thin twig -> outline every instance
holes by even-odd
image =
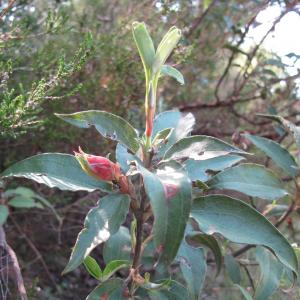
[[[8,6],[4,9],[1,11],[0,16],[1,21],[5,15],[10,11],[16,1],[17,0],[11,0],[8,4]]]

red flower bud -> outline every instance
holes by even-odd
[[[76,158],[85,172],[89,174],[89,175],[101,180],[106,181],[119,181],[120,176],[122,175],[120,169],[119,165],[114,163],[107,158],[106,157],[98,156],[87,154],[82,151],[80,147],[79,148],[79,154],[78,152],[74,152]]]

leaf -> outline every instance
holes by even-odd
[[[24,177],[36,181],[36,182],[45,184],[50,187],[56,187],[62,190],[78,191],[82,190],[90,192],[96,190],[111,191],[111,184],[92,178],[85,173],[73,155],[57,153],[46,153],[33,156],[16,163],[5,170],[1,175],[3,177],[8,177],[12,176],[17,177]]]
[[[95,278],[95,279],[100,280],[102,275],[102,272],[100,267],[97,262],[93,257],[89,256],[87,256],[84,260],[83,262],[85,267],[89,274]]]
[[[69,123],[77,127],[82,128],[88,128],[94,126],[101,135],[112,140],[117,141],[121,143],[125,146],[130,149],[135,153],[139,148],[138,136],[137,132],[127,121],[120,117],[111,113],[103,111],[95,110],[90,110],[68,114],[56,114],[56,116]]]
[[[284,148],[279,144],[269,139],[253,135],[245,134],[243,135],[249,140],[257,147],[261,150],[268,156],[284,171],[289,175],[293,177],[298,177],[299,173],[298,167],[296,162],[292,155]]]
[[[152,73],[155,74],[160,70],[163,64],[164,64],[179,41],[181,37],[181,30],[180,30],[174,26],[169,29],[169,30],[165,35],[161,41],[157,48],[152,67]]]
[[[264,246],[272,250],[273,252],[282,263],[296,273],[298,269],[298,264],[296,256],[292,247],[286,239],[264,216],[247,204],[239,200],[223,195],[211,195],[194,199],[191,216],[197,223],[202,231],[207,234],[219,233],[229,240],[236,243],[256,245]]]
[[[152,146],[157,146],[161,143],[163,142],[166,143],[171,135],[173,131],[173,128],[167,128],[160,131],[158,132],[153,139],[152,144],[154,145]]]
[[[260,117],[261,117],[273,120],[277,122],[287,129],[288,131],[292,133],[295,141],[299,149],[300,147],[300,127],[296,125],[282,117],[277,115],[260,114],[256,114]]]
[[[248,291],[247,291],[241,286],[237,284],[233,285],[236,286],[238,289],[239,287],[239,289],[244,297],[245,300],[253,300],[252,296],[250,295]]]
[[[134,22],[132,25],[132,30],[134,39],[139,52],[139,54],[143,63],[145,70],[146,71],[150,71],[152,67],[154,61],[155,53],[153,42],[147,30],[145,23],[138,22]]]
[[[221,249],[216,239],[211,235],[204,234],[199,232],[192,232],[186,236],[187,241],[195,243],[196,245],[203,246],[203,245],[209,248],[212,252],[214,256],[217,268],[217,272],[216,276],[219,274],[222,266],[222,254]]]
[[[116,159],[119,164],[120,164],[122,171],[126,174],[130,168],[129,163],[133,161],[138,161],[139,164],[143,164],[139,158],[136,155],[129,153],[127,149],[122,144],[118,143],[116,149]]]
[[[240,266],[232,255],[225,255],[224,260],[225,266],[228,274],[233,283],[238,284],[240,284],[241,280]]]
[[[203,248],[196,248],[189,245],[183,240],[181,244],[177,255],[176,260],[180,262],[180,268],[184,278],[190,295],[190,300],[195,299],[195,300],[199,299],[200,295],[203,285],[207,268],[206,261]]]
[[[212,172],[220,171],[232,166],[237,163],[244,159],[243,157],[236,155],[224,155],[220,156],[204,160],[200,160],[188,159],[184,164],[186,171],[187,169],[188,175],[192,181],[200,180],[201,181],[206,181],[211,177],[209,171],[214,171]]]
[[[6,221],[9,214],[9,211],[7,206],[5,205],[0,204],[0,226],[2,226]]]
[[[203,10],[206,10],[209,6],[211,4],[212,0],[204,0],[203,3]]]
[[[78,236],[69,261],[62,274],[64,274],[73,270],[79,266],[95,247],[108,240],[111,235],[117,232],[121,225],[123,223],[128,212],[130,200],[128,195],[122,194],[110,194],[100,199],[96,207],[92,208],[87,215],[84,222],[84,227],[81,231]]]
[[[105,268],[102,274],[102,276],[101,281],[105,281],[109,279],[114,273],[123,268],[125,268],[129,266],[130,264],[130,262],[126,260],[115,260],[110,262],[109,262]]]
[[[204,160],[224,155],[231,153],[238,154],[247,154],[247,153],[231,145],[216,138],[208,136],[200,135],[183,138],[177,142],[171,147],[167,150],[165,154],[164,159],[183,159],[192,158],[198,160]]]
[[[190,300],[187,289],[184,286],[177,282],[173,280],[171,280],[169,284],[169,289],[163,289],[158,291],[154,290],[150,290],[149,289],[148,294],[151,300],[166,300],[164,299],[171,300]]]
[[[27,197],[17,196],[13,198],[7,203],[11,206],[17,208],[30,208],[37,207],[42,208],[38,205],[39,203],[34,202],[34,199]]]
[[[118,260],[130,260],[131,248],[131,240],[128,228],[121,226],[117,232],[111,236],[108,240],[104,245],[103,250],[103,257],[106,264],[107,264],[111,261]]]
[[[176,166],[169,164],[158,170],[156,174],[152,173],[146,169],[139,165],[138,164],[138,169],[141,173],[143,177],[146,193],[149,198],[155,219],[153,227],[154,240],[156,247],[163,250],[160,260],[168,264],[174,259],[184,235],[184,232],[189,215],[192,200],[191,195],[191,184],[185,173],[174,169],[179,166],[177,163]],[[167,195],[169,192],[169,198]]]
[[[255,300],[262,300],[269,299],[270,297],[280,285],[280,280],[283,273],[283,267],[274,257],[268,250],[261,248],[256,248],[256,258],[259,264],[261,270],[261,274],[256,287],[254,297]]]
[[[223,171],[219,173],[206,182],[210,188],[222,189],[226,189],[238,191],[253,197],[257,197],[268,200],[275,200],[284,196],[288,194],[283,188],[281,182],[271,171],[260,165],[254,164],[242,164]]]
[[[163,65],[160,70],[163,75],[166,75],[172,77],[178,81],[179,83],[183,85],[185,82],[184,83],[184,78],[180,71],[179,71],[175,68],[169,65]]]
[[[195,123],[195,119],[193,115],[189,113],[185,115],[175,110],[173,111],[167,111],[159,114],[154,120],[154,126],[152,136],[153,137],[159,132],[165,129],[169,128],[173,128],[172,134],[169,136],[167,144],[160,147],[159,152],[157,155],[159,159],[164,155],[165,151],[169,148],[176,142],[184,137],[188,136],[191,132]]]
[[[125,300],[125,299],[122,295],[123,282],[121,279],[117,278],[113,278],[101,283],[90,293],[86,299],[87,300],[99,300],[103,299],[116,300]]]

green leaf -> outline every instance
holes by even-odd
[[[166,150],[171,147],[174,143],[190,134],[192,130],[195,123],[195,119],[193,115],[189,113],[185,115],[175,110],[173,111],[168,111],[158,114],[154,120],[154,126],[152,136],[153,137],[161,131],[168,128],[173,128],[172,134],[168,138],[167,144],[160,147],[158,157],[162,157]]]
[[[5,205],[1,205],[0,203],[0,226],[4,224],[6,221],[9,214],[9,211],[7,206]]]
[[[152,67],[154,61],[155,53],[153,42],[147,30],[145,23],[141,22],[134,22],[132,25],[132,30],[134,39],[139,52],[139,54],[143,63],[145,70],[146,71],[150,71]]]
[[[186,236],[186,238],[188,242],[192,241],[192,242],[197,245],[203,246],[203,245],[209,248],[212,252],[214,256],[216,264],[217,270],[216,274],[217,276],[220,272],[222,265],[222,254],[221,249],[217,241],[213,236],[198,232],[192,232]]]
[[[300,147],[300,127],[296,125],[282,117],[277,115],[259,114],[257,114],[258,116],[273,120],[277,122],[283,126],[288,131],[292,133],[295,141],[299,149]]]
[[[154,290],[150,290],[149,289],[148,294],[151,300],[190,300],[189,295],[187,290],[184,286],[177,282],[173,280],[171,280],[169,284],[169,288],[167,289],[163,289],[158,291]]]
[[[69,123],[77,127],[82,128],[88,128],[94,125],[98,132],[105,137],[119,142],[130,149],[135,153],[139,148],[138,136],[137,132],[127,121],[120,117],[111,113],[103,111],[93,110],[78,112],[71,114],[56,114],[56,116]]]
[[[73,155],[57,153],[47,153],[30,157],[14,164],[3,172],[0,176],[7,177],[13,176],[16,177],[24,177],[36,181],[36,182],[45,184],[50,187],[56,187],[62,190],[78,191],[82,190],[90,192],[96,190],[111,191],[111,184],[92,178],[85,173]]]
[[[298,167],[296,162],[292,155],[284,148],[279,144],[269,139],[253,135],[245,134],[243,135],[249,140],[257,147],[260,149],[268,156],[284,171],[289,175],[293,177],[298,177],[299,173]]]
[[[89,274],[95,278],[95,279],[100,280],[102,276],[102,272],[100,267],[97,262],[93,257],[89,256],[87,256],[84,260],[83,262],[85,267]]]
[[[203,10],[206,10],[209,6],[211,4],[212,0],[204,0],[203,3]]]
[[[203,248],[196,248],[189,245],[183,240],[181,244],[177,255],[176,260],[180,262],[180,268],[184,278],[190,295],[190,300],[195,299],[195,300],[199,299],[205,278],[206,270],[207,270],[206,259]]]
[[[280,280],[283,273],[283,267],[274,257],[268,250],[261,248],[256,248],[256,258],[259,264],[261,271],[260,277],[257,284],[255,291],[254,298],[256,300],[262,300],[269,299],[270,297],[280,285]]]
[[[90,293],[86,299],[87,300],[99,300],[103,299],[116,300],[125,300],[125,299],[122,295],[122,290],[124,282],[121,279],[117,278],[112,278],[100,284]]]
[[[225,155],[230,153],[239,154],[247,154],[247,153],[231,145],[216,138],[202,135],[197,135],[199,136],[194,136],[183,138],[170,147],[165,154],[164,159],[183,159],[192,158],[198,160],[203,160],[220,156]]]
[[[184,78],[180,71],[179,71],[175,68],[169,65],[163,65],[161,68],[161,74],[166,75],[172,77],[178,81],[179,83],[183,85],[185,82],[184,83]]]
[[[281,181],[269,170],[264,167],[260,165],[254,164],[243,164],[230,168],[219,173],[210,179],[207,183],[211,188],[222,189],[226,189],[238,191],[253,197],[257,197],[268,200],[275,200],[282,197],[286,196],[288,193],[283,189]]]
[[[171,135],[173,130],[173,128],[167,128],[160,131],[158,132],[153,139],[152,143],[154,146],[158,146],[159,144],[163,142],[166,143]]]
[[[228,274],[233,283],[238,284],[240,284],[241,280],[241,278],[240,267],[238,263],[232,255],[225,255],[224,260],[225,267]]]
[[[161,68],[163,64],[164,64],[179,41],[181,37],[181,30],[180,30],[174,26],[170,28],[170,29],[165,35],[158,46],[157,49],[154,60],[153,64],[152,69],[153,74],[156,74]]]
[[[130,262],[126,260],[115,260],[110,262],[109,262],[105,268],[102,274],[102,276],[101,281],[105,281],[109,279],[114,273],[123,268],[125,268],[129,266],[130,264]]]
[[[73,270],[79,266],[95,247],[109,239],[111,235],[117,232],[121,225],[123,223],[128,212],[130,200],[128,195],[122,194],[110,194],[100,199],[96,207],[92,208],[87,215],[84,222],[84,227],[79,234],[71,255],[69,262],[63,272],[64,274]]]
[[[241,292],[245,300],[253,300],[252,296],[250,295],[248,291],[247,291],[241,286],[237,284],[233,285],[236,286]]]
[[[207,234],[219,233],[229,240],[236,243],[256,245],[261,245],[271,249],[280,261],[297,274],[298,266],[297,258],[292,247],[286,239],[264,216],[247,204],[239,200],[223,195],[210,195],[205,197],[200,197],[195,199],[191,213],[191,217],[196,220],[201,230]]]
[[[121,226],[117,232],[111,236],[108,240],[104,245],[103,250],[103,257],[107,265],[110,261],[119,260],[130,260],[131,248],[131,239],[128,228]]]
[[[139,165],[138,164],[138,169],[142,174],[147,195],[149,197],[155,220],[153,227],[154,240],[157,247],[163,250],[160,260],[168,264],[168,263],[172,262],[176,255],[181,242],[189,215],[192,200],[191,195],[191,184],[185,173],[177,170],[178,164],[169,164],[158,170],[156,174],[152,173],[146,169]],[[165,193],[168,189],[167,186],[172,187],[168,198]]]
[[[194,181],[198,180],[203,181],[207,181],[215,172],[220,171],[232,166],[237,163],[244,159],[243,157],[236,155],[223,155],[221,156],[212,158],[204,160],[199,160],[189,159],[184,163],[185,169],[186,169],[191,180]]]
[[[40,209],[39,203],[36,203],[34,199],[27,197],[19,196],[17,196],[13,198],[7,203],[11,206],[17,208],[28,208],[39,207]]]

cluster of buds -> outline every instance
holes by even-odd
[[[83,170],[89,175],[95,178],[100,180],[109,182],[116,183],[120,186],[122,192],[127,194],[128,190],[128,184],[126,176],[122,174],[119,164],[114,163],[105,157],[92,155],[84,153],[79,146],[79,152],[74,152],[76,158],[80,164]]]

